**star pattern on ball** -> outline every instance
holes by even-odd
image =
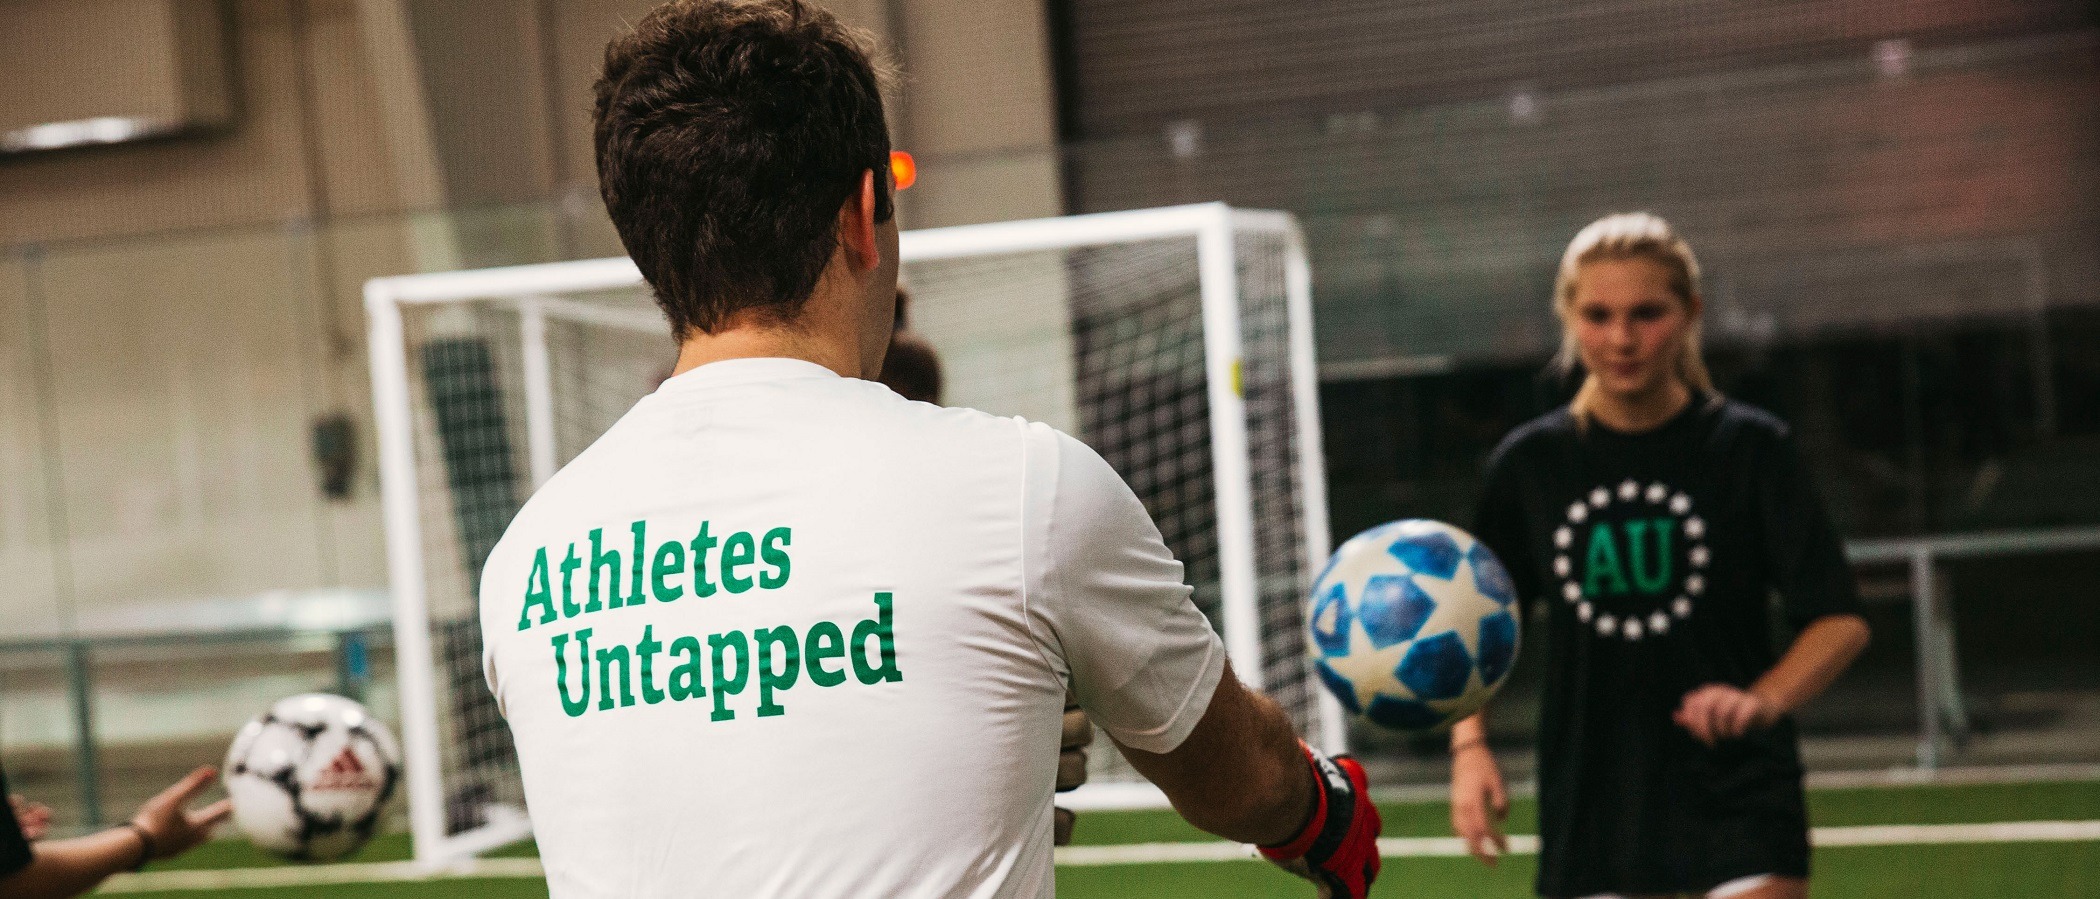
[[[1460,567],[1453,578],[1447,581],[1435,578],[1415,577],[1415,584],[1435,602],[1435,609],[1417,633],[1423,636],[1433,635],[1447,630],[1458,632],[1467,645],[1477,645],[1479,619],[1462,612],[1469,606],[1464,600],[1468,595],[1481,592],[1471,565]]]
[[[1411,691],[1398,681],[1397,671],[1412,642],[1401,642],[1382,648],[1374,646],[1360,627],[1348,628],[1349,648],[1345,655],[1325,657],[1322,662],[1342,678],[1344,683],[1355,695],[1357,709],[1367,708],[1375,696],[1381,693],[1397,696],[1408,696]]]
[[[1511,674],[1521,639],[1513,586],[1489,547],[1454,527],[1433,522],[1412,520],[1375,528],[1344,543],[1326,567],[1312,597],[1304,633],[1317,679],[1345,709],[1378,725],[1407,731],[1424,730],[1469,713]]]

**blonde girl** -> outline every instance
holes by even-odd
[[[1768,413],[1717,394],[1700,352],[1700,267],[1689,245],[1657,215],[1609,215],[1581,230],[1562,258],[1553,299],[1565,334],[1558,363],[1583,379],[1570,405],[1515,429],[1492,454],[1474,531],[1502,557],[1524,599],[1548,606],[1542,643],[1547,666],[1538,751],[1540,855],[1537,891],[1548,897],[1678,896],[1792,899],[1807,896],[1809,853],[1801,767],[1790,713],[1823,690],[1865,646],[1869,635],[1837,534],[1816,497],[1787,427]],[[1506,845],[1500,829],[1508,798],[1480,716],[1451,733],[1453,826],[1474,854],[1489,864]],[[1786,647],[1772,646],[1768,594],[1776,590],[1796,635]]]

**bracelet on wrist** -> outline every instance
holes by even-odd
[[[138,862],[130,870],[141,871],[155,858],[156,848],[155,842],[150,832],[134,821],[126,821],[122,826],[132,831],[138,838],[141,844],[141,852]]]
[[[1484,737],[1474,737],[1453,743],[1450,747],[1450,753],[1454,758],[1464,751],[1475,748],[1486,749],[1487,745]]]

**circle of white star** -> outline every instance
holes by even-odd
[[[1613,488],[1599,485],[1568,507],[1565,524],[1554,531],[1553,542],[1558,550],[1570,551],[1575,540],[1575,527],[1587,523],[1593,509],[1603,511],[1615,501],[1631,503],[1641,499],[1650,504],[1664,504],[1681,522],[1681,529],[1690,542],[1686,559],[1695,571],[1684,578],[1684,593],[1673,599],[1667,614],[1661,609],[1648,614],[1645,621],[1637,614],[1621,619],[1609,613],[1598,613],[1586,598],[1583,587],[1575,580],[1571,555],[1566,552],[1557,553],[1552,566],[1555,576],[1562,580],[1561,594],[1564,600],[1575,607],[1578,619],[1587,624],[1594,620],[1597,636],[1636,641],[1647,635],[1662,636],[1670,632],[1672,619],[1685,621],[1693,611],[1693,597],[1703,595],[1706,584],[1702,571],[1711,565],[1711,552],[1704,540],[1708,528],[1702,517],[1692,514],[1694,502],[1686,492],[1676,491],[1658,480],[1644,488],[1630,477]]]

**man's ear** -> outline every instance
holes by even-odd
[[[840,241],[849,255],[849,262],[857,269],[865,271],[875,268],[880,262],[876,219],[877,199],[873,169],[864,171],[858,188],[841,208],[839,225]]]

